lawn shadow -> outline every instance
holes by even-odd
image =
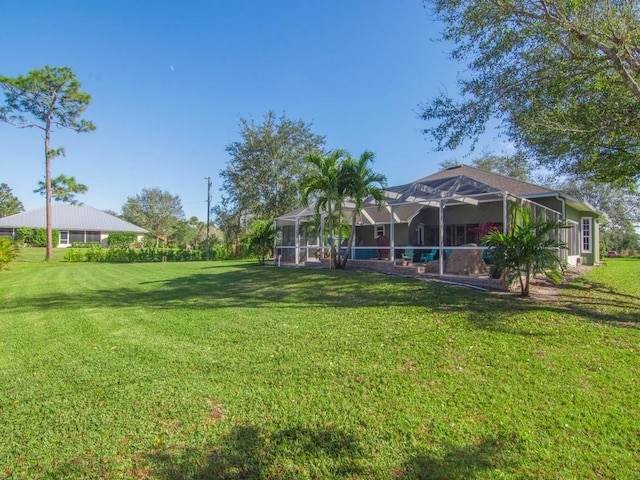
[[[412,294],[415,283],[410,280],[356,272],[320,270],[290,269],[247,265],[229,270],[212,273],[201,273],[157,280],[147,280],[131,285],[115,286],[107,288],[94,288],[90,285],[79,286],[73,291],[52,291],[31,295],[27,291],[7,299],[2,306],[5,311],[21,312],[33,309],[105,308],[148,307],[154,309],[171,309],[178,308],[203,309],[236,307],[249,308],[275,307],[280,308],[331,307],[354,308],[364,306],[416,306],[428,304],[428,298]],[[385,288],[384,294],[380,295],[378,285],[388,286],[392,281],[398,288]],[[437,291],[444,287],[434,287]]]
[[[412,479],[421,480],[442,480],[454,478],[469,479],[479,479],[486,478],[489,472],[498,468],[502,470],[510,467],[506,452],[517,450],[517,444],[505,438],[485,438],[478,443],[461,447],[451,444],[447,445],[443,455],[432,455],[425,453],[415,453],[404,465],[397,477],[406,480]]]
[[[328,475],[332,478],[349,478],[364,474],[359,462],[364,456],[358,439],[353,435],[333,427],[309,428],[298,426],[274,432],[266,432],[254,426],[241,425],[235,427],[226,435],[204,452],[193,449],[177,452],[153,451],[146,456],[158,477],[171,480],[198,479],[226,479],[307,478]],[[324,472],[313,472],[318,468]],[[297,463],[293,463],[293,458],[298,459]]]
[[[640,299],[634,296],[614,289],[607,285],[582,278],[577,278],[559,288],[558,295],[551,301],[541,301],[535,297],[523,298],[517,293],[484,293],[479,301],[476,295],[453,295],[446,301],[438,304],[433,307],[436,312],[450,313],[455,312],[466,315],[469,321],[478,328],[528,336],[547,335],[516,327],[518,316],[525,317],[537,312],[546,315],[550,314],[562,318],[568,316],[580,317],[590,321],[620,327],[640,328]]]
[[[190,275],[157,279],[162,271],[155,272],[157,278],[105,288],[99,283],[92,285],[79,285],[73,290],[56,291],[55,285],[45,293],[21,292],[4,300],[3,312],[27,312],[32,310],[143,307],[154,309],[181,309],[204,310],[216,308],[290,308],[294,309],[330,307],[346,308],[399,306],[424,307],[427,314],[454,313],[465,316],[471,324],[479,328],[522,335],[538,335],[509,321],[521,315],[527,316],[536,311],[561,315],[577,315],[595,322],[636,327],[640,326],[640,300],[623,292],[618,292],[603,284],[581,279],[570,281],[556,301],[545,303],[510,295],[483,292],[437,283],[363,272],[280,268],[247,264],[240,264],[229,268],[210,264]]]

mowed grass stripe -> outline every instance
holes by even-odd
[[[429,283],[359,273],[260,268],[240,261],[183,264],[59,265],[8,271],[2,278],[0,388],[0,463],[6,466],[0,475],[36,478],[135,478],[293,478],[358,476],[368,478],[504,478],[629,477],[638,468],[638,324],[608,322],[617,300],[631,294],[617,286],[610,292],[608,311],[588,316],[565,305],[578,303],[587,282],[602,283],[600,269],[566,292],[565,304],[542,305]],[[620,262],[616,276],[634,275]],[[633,311],[633,300],[629,300],[622,311]]]

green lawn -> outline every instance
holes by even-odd
[[[0,478],[226,478],[230,479],[359,478],[383,479],[442,478],[637,478],[640,466],[640,260],[615,259],[566,287],[560,301],[552,305],[432,283],[366,273],[260,267],[242,261],[159,264],[91,264],[41,263],[44,253],[35,249],[0,275]]]

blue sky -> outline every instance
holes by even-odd
[[[418,117],[419,106],[443,91],[456,94],[455,76],[461,66],[448,59],[447,45],[435,42],[440,26],[418,0],[327,0],[319,2],[295,0],[171,1],[71,0],[11,2],[0,0],[3,20],[0,42],[4,46],[0,74],[14,77],[43,66],[69,65],[93,100],[84,118],[94,121],[98,130],[87,135],[59,130],[53,133],[52,147],[64,146],[68,156],[53,160],[53,174],[73,175],[90,189],[80,200],[89,205],[119,212],[127,197],[139,194],[143,188],[159,187],[181,197],[186,216],[206,219],[206,175],[213,178],[213,203],[220,200],[220,173],[228,160],[224,146],[239,139],[239,117],[260,119],[269,110],[312,123],[314,133],[325,135],[328,148],[344,148],[356,155],[367,149],[376,153],[375,170],[386,175],[390,185],[405,183],[438,170],[438,162],[452,158],[468,161],[468,148],[455,152],[436,152],[421,130],[426,125]],[[31,192],[44,175],[43,143],[39,131],[0,124],[0,181],[8,184],[27,209],[44,206],[44,198]],[[489,132],[478,148],[504,152],[504,140]]]

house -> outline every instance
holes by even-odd
[[[124,220],[89,206],[83,205],[55,204],[51,204],[52,212],[52,228],[59,231],[59,247],[68,247],[75,242],[99,242],[105,246],[109,233],[114,232],[125,232],[138,234],[139,238],[148,231]],[[46,207],[37,209],[6,217],[0,219],[0,236],[9,236],[14,237],[17,229],[22,228],[46,228]]]
[[[381,258],[376,239],[384,236],[389,239],[389,254],[385,257],[394,262],[408,255],[416,262],[438,258],[440,274],[448,273],[446,258],[453,255],[481,255],[487,249],[481,245],[481,238],[489,228],[498,228],[507,231],[517,206],[527,209],[535,219],[563,220],[570,228],[558,230],[557,234],[568,246],[561,254],[569,264],[596,265],[599,261],[599,235],[598,222],[601,214],[589,204],[562,192],[469,166],[459,165],[419,179],[408,184],[386,188],[384,205],[380,209],[369,198],[357,221],[355,241],[350,258],[357,260],[377,259]],[[307,233],[307,220],[315,214],[315,205],[291,212],[276,219],[279,235],[277,249],[282,258],[297,264],[313,259],[318,250],[323,251],[326,246],[322,224],[318,233],[314,235]],[[348,218],[354,206],[347,203],[343,206]]]

